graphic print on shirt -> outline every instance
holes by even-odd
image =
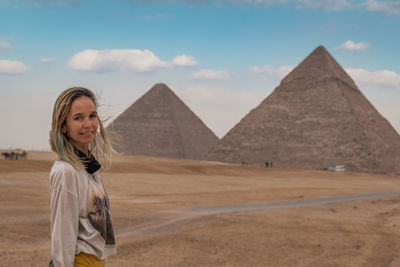
[[[89,223],[99,232],[105,241],[105,244],[115,244],[115,239],[113,229],[109,212],[109,202],[107,194],[104,189],[103,185],[97,182],[90,178],[89,187],[88,215]]]

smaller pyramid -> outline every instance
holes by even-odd
[[[107,128],[111,134],[113,147],[118,152],[130,155],[138,155],[189,159],[200,160],[204,159],[208,150],[218,142],[218,138],[174,93],[167,85],[159,82],[115,119]]]

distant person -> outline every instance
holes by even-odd
[[[50,140],[51,149],[60,157],[53,165],[50,173],[51,195],[51,230],[52,254],[49,266],[61,267],[105,266],[105,259],[116,252],[114,232],[111,221],[108,195],[97,172],[102,167],[94,155],[102,157],[109,168],[112,148],[102,123],[98,116],[96,99],[94,95],[88,88],[73,87],[62,92],[57,99],[54,105],[50,135]],[[100,134],[96,133],[100,127]]]

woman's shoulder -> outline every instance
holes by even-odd
[[[51,174],[60,173],[76,173],[78,170],[75,169],[71,164],[66,161],[59,159],[60,160],[56,160],[53,165],[51,170]]]
[[[50,182],[53,188],[64,188],[70,191],[75,192],[78,184],[82,183],[81,175],[81,171],[76,169],[69,163],[63,160],[58,160],[54,162],[54,163],[50,172]]]
[[[68,178],[73,177],[77,178],[81,176],[85,176],[85,170],[83,169],[77,169],[68,162],[60,159],[56,161],[55,161],[50,172],[50,177]]]

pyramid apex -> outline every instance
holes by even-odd
[[[164,83],[157,83],[149,90],[154,89],[171,89]]]
[[[337,63],[328,51],[324,46],[320,45],[321,46],[316,47],[310,54],[307,58],[311,56],[318,57],[316,56],[324,57],[328,60],[329,59],[333,60]]]
[[[173,91],[164,83],[157,83],[145,94],[155,94],[159,95],[159,94],[163,95],[167,95],[174,94],[175,95]]]
[[[160,87],[169,87],[164,83],[157,83],[152,87],[157,87],[155,86]]]
[[[297,79],[301,79],[303,80],[306,78],[318,80],[329,78],[338,78],[352,87],[356,87],[355,83],[351,78],[332,56],[324,46],[320,45],[311,52],[302,62],[283,79],[281,83],[286,83],[291,82]]]
[[[319,51],[326,51],[328,53],[327,49],[322,45],[319,45],[318,47],[313,50],[316,51],[318,50]]]

